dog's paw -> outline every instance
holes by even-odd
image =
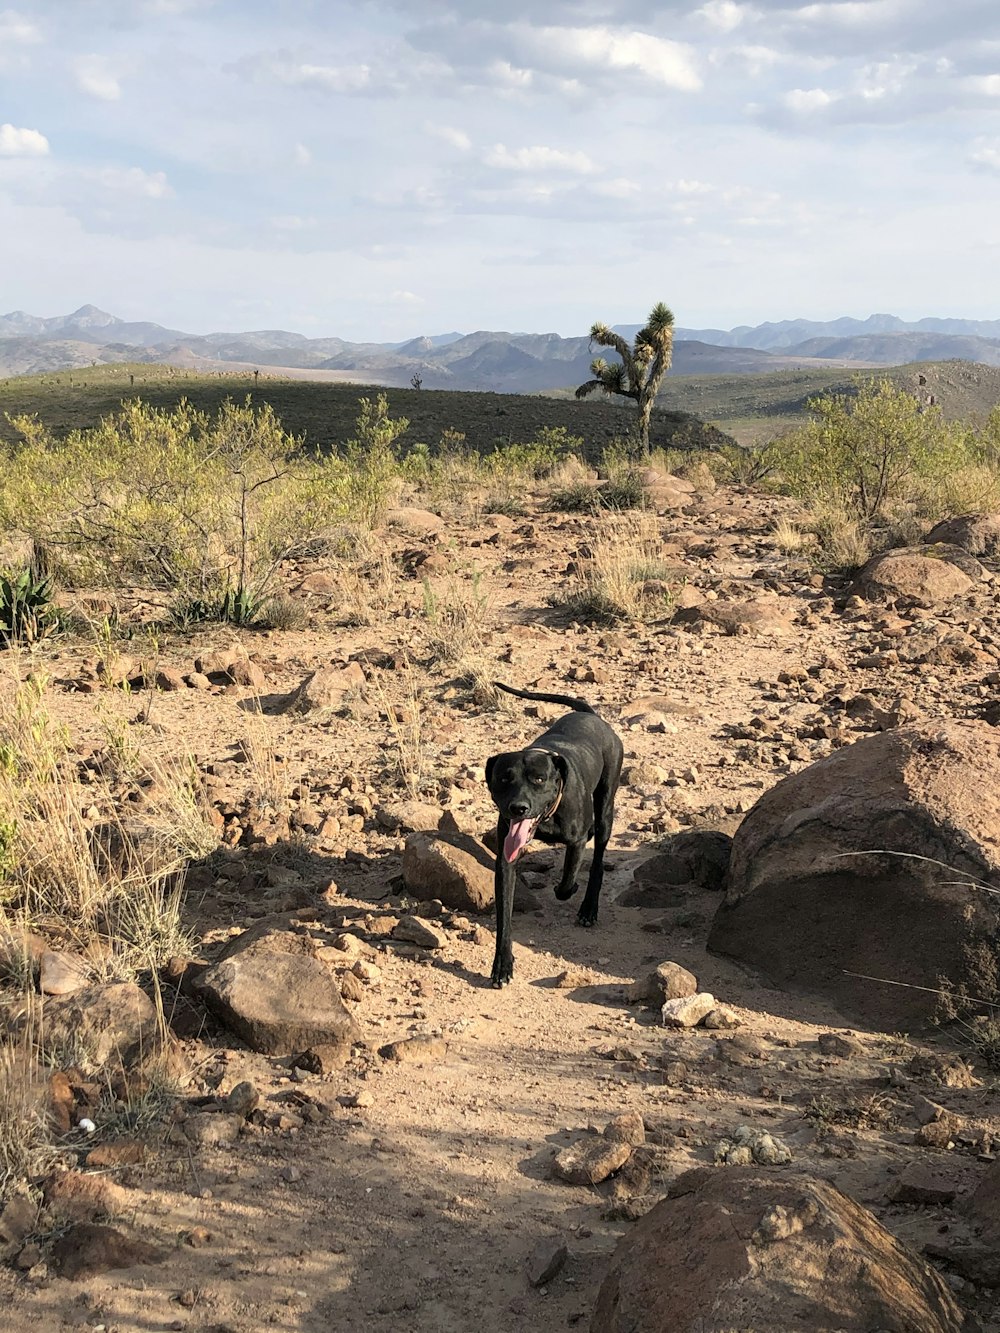
[[[563,901],[567,900],[573,896],[577,891],[578,887],[578,883],[574,883],[567,888],[561,886],[555,887],[555,895],[558,900]]]
[[[512,982],[514,968],[513,957],[502,959],[497,959],[494,965],[491,976],[491,984],[494,989],[500,989]]]
[[[578,913],[577,920],[577,924],[582,927],[591,928],[597,925],[598,916],[596,911],[591,912],[582,910]]]

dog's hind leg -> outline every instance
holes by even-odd
[[[583,843],[567,843],[560,882],[555,891],[556,899],[565,900],[571,897],[577,890],[577,875],[583,851]]]
[[[587,890],[578,913],[578,924],[589,927],[597,924],[600,892],[602,887],[604,870],[604,856],[611,834],[614,816],[614,786],[602,780],[594,794],[595,812],[594,851],[589,873]]]

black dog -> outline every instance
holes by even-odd
[[[528,749],[491,756],[486,765],[486,780],[499,812],[495,888],[496,916],[496,952],[491,978],[496,989],[512,981],[511,917],[516,879],[515,862],[532,838],[566,845],[565,860],[556,898],[567,899],[577,890],[576,877],[585,843],[594,837],[594,853],[586,892],[577,919],[584,927],[596,924],[603,877],[604,855],[612,830],[614,803],[623,761],[623,745],[615,733],[585,701],[567,696],[523,691],[495,682],[497,688],[517,697],[564,705],[575,710],[559,719]]]

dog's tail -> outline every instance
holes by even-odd
[[[584,699],[557,694],[552,694],[521,690],[502,683],[498,681],[493,682],[495,687],[507,693],[521,698],[563,705],[575,711],[596,714],[595,710]]]

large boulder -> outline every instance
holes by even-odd
[[[444,834],[419,831],[406,838],[402,869],[406,891],[419,900],[437,899],[455,911],[482,913],[492,910],[494,901],[494,882],[495,858],[477,839],[459,832]]]
[[[279,918],[250,929],[228,945],[222,958],[198,977],[192,986],[209,1009],[253,1050],[276,1056],[291,1055],[319,1044],[337,1046],[346,1055],[360,1034],[354,1019],[343,1003],[339,981],[335,973],[315,956],[312,941],[299,931],[280,929]]]
[[[55,1062],[71,1063],[88,1072],[96,1071],[110,1063],[128,1069],[161,1049],[163,1032],[154,1004],[138,986],[130,982],[95,983],[66,995],[44,997],[35,1035],[41,1048]]]
[[[887,603],[901,607],[935,608],[969,592],[983,572],[977,561],[958,547],[935,543],[918,547],[892,549],[873,556],[858,574],[852,590],[870,602]]]
[[[599,1293],[590,1333],[731,1333],[735,1330],[835,1330],[839,1333],[960,1333],[967,1324],[946,1283],[924,1260],[897,1241],[872,1214],[826,1182],[798,1174],[737,1167],[724,1170],[703,1167],[686,1172],[673,1182],[666,1197],[621,1239]]]
[[[962,515],[941,521],[927,534],[926,543],[942,543],[959,548],[974,556],[995,556],[1000,548],[1000,513]]]
[[[891,1030],[911,1030],[933,1017],[942,980],[977,994],[970,956],[996,938],[999,898],[972,886],[973,881],[1000,889],[1000,734],[984,722],[948,721],[896,729],[859,740],[776,784],[749,812],[735,835],[726,896],[713,922],[708,947],[758,968],[775,984],[822,994],[834,1000],[844,1013]]]

